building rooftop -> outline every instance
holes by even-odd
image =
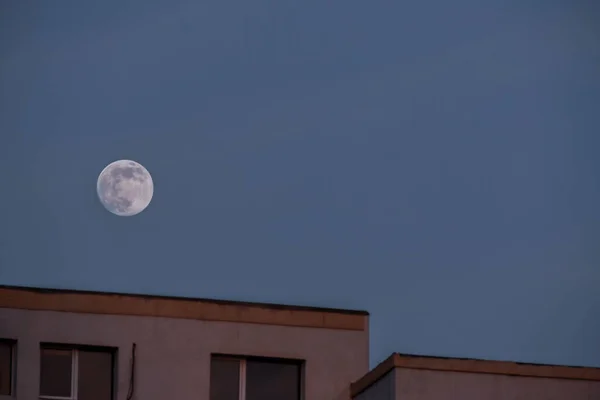
[[[134,294],[56,289],[47,289],[16,286],[0,286],[0,308],[7,308],[82,313],[143,316],[260,324],[353,330],[367,330],[369,313],[365,311],[247,302]]]
[[[376,382],[392,370],[396,368],[417,369],[426,370],[469,373],[490,374],[527,377],[600,381],[600,368],[563,366],[538,364],[534,364],[500,361],[494,361],[474,359],[437,357],[394,353],[357,381],[351,384],[351,392],[353,397],[360,393]]]

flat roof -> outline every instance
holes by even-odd
[[[394,353],[376,367],[351,385],[352,396],[359,394],[395,368],[414,369],[469,373],[493,374],[524,377],[600,381],[600,368],[521,363],[515,362],[497,361],[474,359],[437,357]]]
[[[193,298],[73,290],[0,285],[0,308],[98,314],[104,314],[174,318],[229,322],[262,324],[333,329],[355,330],[364,331],[368,329],[368,319],[369,313],[365,311],[262,303]]]

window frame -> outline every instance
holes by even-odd
[[[0,344],[7,345],[10,349],[10,362],[9,366],[10,370],[10,379],[9,394],[5,395],[0,394],[0,399],[14,399],[16,396],[16,387],[17,379],[16,381],[17,367],[17,339],[0,338]]]
[[[93,351],[109,353],[111,356],[111,400],[116,399],[115,391],[116,387],[116,370],[117,348],[104,346],[83,345],[41,342],[39,347],[40,351],[39,357],[40,367],[40,385],[41,383],[41,359],[43,350],[59,350],[71,352],[71,396],[67,397],[59,396],[51,396],[41,394],[41,387],[38,387],[38,394],[37,398],[41,400],[78,400],[79,364],[79,351]]]
[[[299,400],[305,400],[305,360],[288,358],[254,356],[234,355],[218,353],[211,353],[210,360],[209,371],[210,371],[213,359],[237,361],[239,365],[239,376],[238,384],[239,388],[237,400],[246,400],[246,389],[247,383],[246,379],[247,373],[247,361],[257,361],[290,364],[297,365],[299,368],[298,384]]]

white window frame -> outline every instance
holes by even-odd
[[[78,355],[79,351],[76,349],[64,349],[48,347],[43,347],[39,350],[63,350],[71,352],[71,397],[41,395],[41,392],[38,397],[39,399],[54,400],[77,400],[78,396]]]
[[[235,361],[239,363],[239,373],[238,388],[239,386],[238,399],[236,400],[246,400],[247,362],[247,357],[224,356],[218,355],[213,355],[210,360],[217,358],[223,360],[231,360]],[[300,369],[300,399],[304,399],[304,369],[301,364]]]
[[[17,341],[8,339],[0,339],[0,343],[9,346],[10,350],[10,377],[11,375],[10,384],[10,390],[8,395],[0,395],[0,399],[14,399],[16,396],[16,383],[17,349]]]
[[[247,360],[243,358],[239,358],[239,393],[238,400],[246,400],[246,376],[247,364]]]

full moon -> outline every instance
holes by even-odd
[[[100,174],[97,181],[97,193],[100,200],[104,207],[110,212],[119,216],[132,216],[140,213],[148,206],[153,196],[154,187],[152,177],[146,168],[137,162],[129,160],[118,160],[107,165]]]

